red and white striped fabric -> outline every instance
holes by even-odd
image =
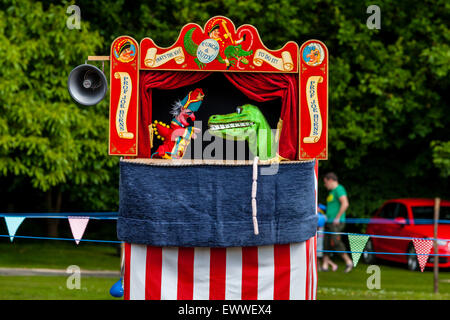
[[[193,248],[179,247],[158,247],[134,244],[125,244],[125,259],[124,296],[126,300],[234,300],[287,300],[316,299],[317,276],[316,261],[316,236],[304,242],[292,244],[250,247],[211,248],[197,247]]]

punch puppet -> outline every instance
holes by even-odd
[[[150,131],[152,135],[163,141],[163,144],[158,147],[157,151],[152,154],[151,158],[176,159],[182,159],[191,139],[197,138],[196,133],[200,132],[201,130],[189,124],[188,120],[195,121],[195,112],[198,111],[205,96],[201,88],[197,88],[189,93],[183,100],[175,102],[172,108],[171,113],[174,117],[169,125],[163,123],[163,122],[155,120]]]

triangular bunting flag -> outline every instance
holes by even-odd
[[[78,245],[82,237],[87,226],[89,219],[89,217],[88,217],[69,216],[68,219],[74,239]]]
[[[21,217],[13,216],[11,217],[5,217],[4,216],[10,238],[10,239],[12,243],[17,230],[22,223],[25,219],[25,217]]]
[[[352,234],[348,235],[352,257],[354,267],[356,267],[362,253],[369,238],[369,236],[359,235],[350,235]]]
[[[413,243],[415,248],[416,253],[418,253],[417,257],[421,270],[421,272],[423,272],[429,256],[429,254],[433,245],[433,240],[432,240],[413,239]]]

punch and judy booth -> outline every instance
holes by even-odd
[[[191,22],[182,28],[174,44],[165,48],[157,46],[157,35],[137,41],[130,36],[121,36],[112,43],[110,55],[110,113],[109,154],[120,156],[120,205],[117,229],[119,239],[125,242],[125,260],[124,283],[125,299],[315,299],[317,283],[316,256],[316,200],[318,159],[327,159],[327,119],[328,55],[326,46],[318,40],[308,40],[300,47],[292,40],[277,50],[267,49],[256,28],[250,25],[235,26],[227,17],[218,16],[208,20],[203,27]]]

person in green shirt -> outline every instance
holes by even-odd
[[[327,223],[325,227],[325,231],[339,233],[343,231],[345,226],[345,213],[349,205],[347,194],[345,188],[338,183],[338,179],[336,173],[331,172],[324,175],[324,186],[329,192],[327,199],[327,208],[326,213],[327,219]],[[340,234],[330,234],[326,233],[324,239],[324,250],[340,251],[347,251]],[[333,271],[336,271],[338,267],[331,259],[329,253],[325,252],[324,254],[323,261],[322,270],[327,271],[330,264]],[[350,272],[353,267],[353,263],[348,254],[343,252],[339,254],[346,263],[345,273]]]

